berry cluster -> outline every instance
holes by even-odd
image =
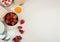
[[[21,36],[17,36],[12,40],[15,42],[19,42],[23,39],[22,38]],[[24,32],[23,28],[22,30],[23,27],[22,26],[18,26],[19,31],[22,35]],[[23,21],[22,19],[20,22],[21,25],[25,23],[24,19]]]
[[[5,17],[5,22],[7,25],[14,26],[18,21],[18,17],[15,13],[11,12],[10,12],[6,14]]]

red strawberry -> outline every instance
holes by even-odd
[[[7,1],[10,2],[10,0]]]
[[[16,21],[18,19],[14,18],[13,17],[13,21]]]
[[[10,22],[13,22],[13,19],[10,19]]]
[[[6,16],[6,19],[9,20],[10,20],[10,16]]]
[[[26,21],[22,20],[21,19],[20,24],[24,24],[25,22]]]
[[[5,0],[4,3],[5,5],[9,5],[8,4],[10,3],[7,3]]]
[[[19,31],[21,28],[22,30],[22,26],[18,26]]]
[[[15,42],[20,42],[22,38],[21,36],[17,36],[12,40]]]
[[[5,0],[2,0],[2,2],[5,2]]]
[[[19,30],[19,31],[22,35],[24,32],[23,30]]]
[[[10,11],[10,16],[13,17],[15,15],[11,12]]]
[[[10,21],[6,20],[6,24],[10,24]]]

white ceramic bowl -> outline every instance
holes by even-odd
[[[10,2],[7,0],[6,3],[2,0],[0,1],[3,6],[10,6],[11,5],[13,1],[11,0],[10,1]]]

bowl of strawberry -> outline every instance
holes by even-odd
[[[1,4],[4,6],[10,6],[13,2],[13,0],[0,0]]]
[[[12,12],[10,12],[6,14],[4,18],[5,23],[10,26],[13,26],[17,24],[18,20],[18,15],[17,17],[16,13]]]

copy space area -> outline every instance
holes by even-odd
[[[24,39],[21,41],[26,42],[60,42],[60,0],[26,0],[25,4],[23,6],[24,10],[23,15],[25,16],[23,16],[26,20],[25,29],[24,27],[25,31],[25,34],[23,35]]]

